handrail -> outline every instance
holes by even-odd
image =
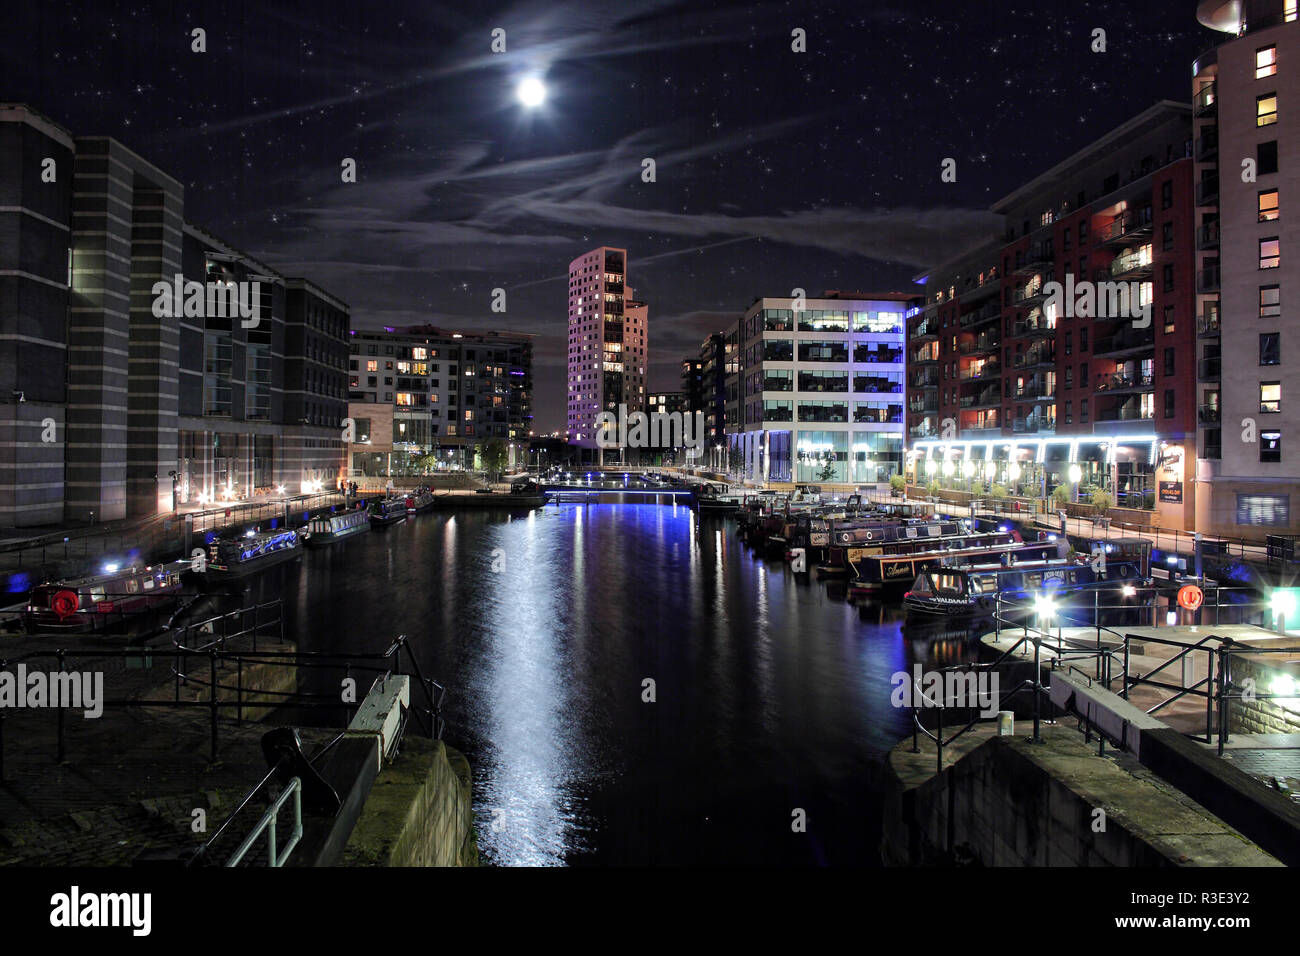
[[[267,866],[272,867],[282,867],[303,835],[301,800],[301,779],[294,776],[284,790],[267,809],[252,830],[224,865],[228,867],[236,867],[252,846],[258,836],[264,831],[268,833],[268,855]],[[292,795],[294,803],[294,825],[287,843],[282,854],[277,853],[276,828],[276,820],[279,810]]]

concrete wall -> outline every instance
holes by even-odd
[[[933,748],[913,756],[909,739],[894,749],[888,762],[881,856],[887,865],[968,864],[991,866],[1083,866],[1280,865],[1239,834],[1177,792],[1096,753],[1073,728],[1045,727],[1043,744],[1031,744],[1027,738],[988,736],[937,775]],[[1104,829],[1098,830],[1098,810],[1104,811]]]
[[[402,752],[380,772],[343,853],[342,866],[478,866],[478,851],[473,822],[470,766],[462,754],[442,742],[407,736],[402,744]]]

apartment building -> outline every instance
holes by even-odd
[[[1197,272],[1193,253],[1194,207],[1191,106],[1166,100],[1156,104],[994,204],[1005,225],[1005,233],[916,278],[926,286],[925,309],[914,318],[909,339],[909,476],[914,480],[994,481],[1026,495],[1045,496],[1062,483],[1083,498],[1091,488],[1107,488],[1122,506],[1158,513],[1163,526],[1191,527],[1195,515],[1196,341]]]
[[[747,479],[762,482],[868,484],[882,482],[902,470],[904,419],[904,338],[909,309],[920,307],[920,297],[907,294],[828,291],[818,298],[795,299],[774,297],[756,299],[727,336],[727,347],[735,346],[735,370],[727,376],[729,467]]]
[[[596,419],[603,411],[616,412],[621,404],[630,412],[646,410],[646,379],[648,363],[648,305],[634,297],[633,290],[628,284],[627,250],[602,246],[571,261],[569,271],[566,435],[572,443],[588,448],[597,448]]]
[[[506,440],[512,468],[532,434],[532,374],[533,335],[524,333],[452,331],[428,325],[402,329],[386,328],[381,331],[354,330],[350,337],[348,396],[355,440],[348,449],[351,475],[415,474],[425,470],[419,460],[434,453],[454,467],[468,467],[467,449],[490,439]],[[385,442],[375,423],[388,422]]]
[[[1204,2],[1197,7],[1200,22],[1231,37],[1193,63],[1193,96],[1196,130],[1196,251],[1200,280],[1197,288],[1199,425],[1198,460],[1200,495],[1195,519],[1199,530],[1234,536],[1300,532],[1300,451],[1300,331],[1286,328],[1286,317],[1295,313],[1300,294],[1300,95],[1300,25],[1295,2],[1245,0],[1235,4]]]
[[[286,372],[288,288],[309,285],[277,273],[184,219],[184,189],[175,179],[110,136],[78,136],[24,104],[0,104],[0,526],[106,521],[172,509],[173,504],[298,487],[319,478],[338,474],[343,450],[325,431],[342,410],[342,381],[326,374],[330,358],[311,360],[299,384]],[[339,360],[348,307],[317,289],[329,302],[332,332],[299,339],[320,355]],[[299,394],[313,409],[286,413],[285,393]],[[183,292],[160,309],[160,288]],[[256,322],[225,306],[256,308]]]

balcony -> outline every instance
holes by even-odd
[[[996,362],[986,362],[981,366],[972,366],[962,369],[959,374],[961,382],[977,381],[998,376],[1001,370],[1000,363]]]
[[[974,284],[958,293],[958,301],[965,303],[977,301],[989,296],[998,294],[1001,286],[996,271],[991,275],[986,277],[985,282]]]
[[[1041,271],[1045,268],[1049,269],[1053,263],[1053,255],[1040,248],[1029,250],[1023,258],[1019,259],[1011,273],[1013,275],[1027,275]]]
[[[1202,269],[1197,272],[1197,293],[1211,293],[1218,292],[1220,288],[1220,268],[1217,264]]]
[[[937,432],[927,421],[920,424],[913,426],[908,429],[908,435],[912,438],[927,438],[937,436]]]
[[[1205,382],[1216,382],[1221,380],[1221,356],[1213,356],[1202,359],[1198,363],[1198,381]]]
[[[1017,418],[1013,420],[1013,433],[1035,434],[1055,433],[1055,418],[1042,418],[1030,417],[1028,418]]]
[[[939,383],[938,376],[932,373],[914,376],[909,383],[909,387],[916,389],[938,388]]]
[[[1216,115],[1217,109],[1217,80],[1201,88],[1194,98],[1194,115],[1199,118]]]
[[[1096,240],[1100,245],[1127,241],[1151,235],[1152,230],[1152,208],[1148,205],[1129,212],[1118,217],[1099,230],[1096,235]]]
[[[1113,335],[1097,339],[1093,349],[1093,355],[1098,357],[1107,356],[1118,357],[1142,352],[1154,348],[1154,332],[1151,328],[1140,330],[1128,327]]]
[[[1097,387],[1098,393],[1110,393],[1144,391],[1151,391],[1154,386],[1154,376],[1150,374],[1132,374],[1118,373],[1103,377],[1103,381]]]
[[[1013,324],[1012,335],[1016,337],[1029,337],[1033,338],[1054,337],[1056,329],[1055,325],[1050,323],[1045,318],[1041,317],[1018,320]]]
[[[999,318],[1001,313],[1000,306],[997,302],[991,304],[980,310],[963,315],[959,318],[959,323],[962,328],[973,328]]]
[[[1219,184],[1217,179],[1204,181],[1197,185],[1196,192],[1196,205],[1199,207],[1214,206],[1218,205],[1219,193]]]
[[[1050,399],[1054,397],[1054,384],[1042,379],[1031,379],[1028,383],[1014,387],[1014,397],[1018,400],[1035,400]]]
[[[923,399],[914,399],[908,402],[908,411],[912,413],[933,413],[938,411],[938,403],[937,398],[927,397]]]
[[[1201,250],[1219,247],[1220,241],[1220,225],[1218,219],[1204,224],[1197,231],[1197,249]]]
[[[925,320],[918,324],[912,332],[911,338],[916,339],[921,339],[933,337],[937,337],[938,333],[937,323],[928,317]]]
[[[1216,404],[1206,404],[1198,406],[1198,424],[1205,425],[1218,424],[1221,419],[1221,407]]]
[[[1038,301],[1046,296],[1045,288],[1049,281],[1050,277],[1040,283],[1023,288],[1015,289],[1012,296],[1012,306],[1023,307]]]
[[[1054,348],[1032,348],[1027,351],[1014,356],[1013,363],[1014,367],[1026,369],[1045,367],[1053,367],[1055,363]]]
[[[909,355],[908,360],[908,364],[915,366],[922,365],[934,364],[938,362],[937,350],[926,349]]]
[[[1129,280],[1149,277],[1154,269],[1149,248],[1145,253],[1137,252],[1118,257],[1112,261],[1108,269],[1100,270],[1098,281],[1112,280],[1122,278]]]
[[[960,401],[960,407],[964,409],[977,408],[986,408],[998,406],[1002,403],[999,389],[993,388],[972,396],[961,396]]]
[[[1111,408],[1099,410],[1096,417],[1097,421],[1113,422],[1150,421],[1154,419],[1154,409],[1149,407],[1144,409],[1140,402],[1130,401],[1115,406]]]
[[[1207,303],[1207,309],[1203,314],[1197,317],[1197,332],[1200,337],[1218,336],[1220,332],[1220,316],[1217,302]]]
[[[1217,161],[1218,149],[1218,131],[1216,126],[1206,126],[1203,134],[1196,139],[1195,150],[1196,161],[1207,163]]]
[[[991,336],[980,336],[974,340],[960,343],[958,347],[958,352],[963,355],[967,355],[991,352],[996,352],[999,346],[998,340]]]

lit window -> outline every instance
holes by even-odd
[[[1261,440],[1260,445],[1260,462],[1281,462],[1281,431],[1265,431],[1260,433]]]
[[[368,372],[374,372],[378,371],[378,362],[375,360],[368,360],[366,364],[367,365],[366,370]]]
[[[1259,318],[1266,318],[1280,317],[1281,313],[1280,304],[1280,287],[1276,285],[1259,287]]]
[[[1281,387],[1280,382],[1266,382],[1260,384],[1260,413],[1280,413]]]
[[[1279,219],[1279,197],[1277,188],[1272,190],[1261,191],[1258,195],[1258,222],[1264,222],[1273,221]]]
[[[1257,97],[1257,127],[1273,124],[1277,122],[1277,93],[1269,93]]]
[[[1275,45],[1270,45],[1256,50],[1256,67],[1255,74],[1257,80],[1269,76],[1275,75],[1277,71],[1277,54]]]
[[[1278,268],[1280,263],[1280,242],[1278,237],[1259,239],[1259,269],[1266,269]]]
[[[396,396],[396,404],[400,406],[411,406],[413,403],[412,393],[406,392],[398,392]]]

